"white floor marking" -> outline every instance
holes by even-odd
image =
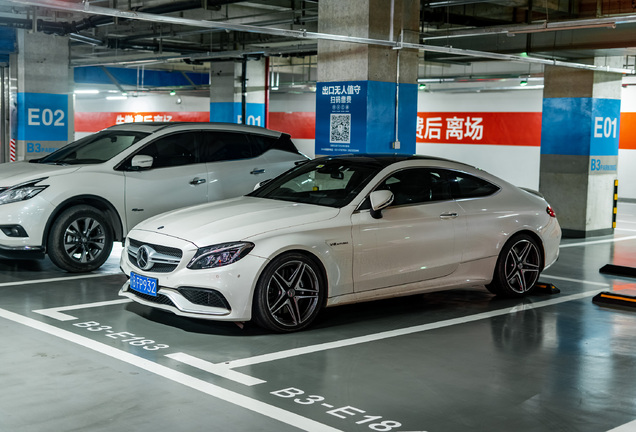
[[[260,414],[303,430],[322,432],[343,432],[337,429],[280,408],[226,389],[167,367],[110,346],[39,321],[0,308],[0,317],[51,335],[90,349],[181,384],[224,401]]]
[[[229,368],[236,368],[283,359],[296,356],[344,347],[396,337],[457,325],[508,314],[516,312],[526,309],[536,309],[570,301],[576,300],[593,296],[601,291],[593,290],[540,302],[527,304],[458,318],[421,325],[363,336],[282,351],[256,356],[249,358],[228,361],[226,364]]]
[[[65,311],[82,309],[128,303],[133,301],[129,299],[118,299],[116,300],[106,301],[82,304],[52,308],[33,310],[33,312],[53,318],[62,321],[68,321],[77,319],[78,318],[61,312],[61,311]]]
[[[560,245],[560,248],[566,248],[580,246],[586,246],[598,244],[609,243],[613,243],[623,241],[632,240],[636,239],[636,236],[631,236],[627,237],[615,238],[609,239],[592,241],[575,243],[565,244]]]
[[[0,283],[0,287],[13,286],[25,285],[45,283],[61,282],[65,281],[83,279],[110,276],[123,273],[118,272],[116,273],[106,273],[94,274],[82,275],[66,277],[43,279],[37,280],[19,281],[9,282]]]
[[[632,432],[636,431],[636,420],[634,420],[634,421],[610,430],[610,431],[607,432]]]
[[[223,363],[221,364],[215,364],[184,353],[167,354],[166,357],[176,360],[202,370],[231,380],[249,386],[265,383],[266,381],[256,378],[231,370],[228,364]]]
[[[562,277],[550,275],[548,274],[542,274],[540,279],[546,278],[559,280],[578,283],[586,285],[592,285],[597,286],[610,287],[611,285],[607,283],[601,282],[597,282],[582,280],[575,279]]]

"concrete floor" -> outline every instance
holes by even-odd
[[[185,319],[138,305],[116,296],[125,279],[118,269],[119,249],[97,274],[72,276],[57,269],[47,260],[36,262],[0,261],[0,432],[81,431],[405,431],[636,431],[636,308],[610,308],[592,303],[592,297],[603,290],[636,296],[636,280],[602,275],[598,270],[607,263],[636,266],[636,204],[620,204],[616,235],[584,240],[565,239],[562,243],[561,258],[540,280],[556,284],[562,293],[537,295],[522,301],[499,299],[484,291],[458,290],[329,309],[310,330],[290,335],[271,335],[250,324],[241,330],[237,325]]]

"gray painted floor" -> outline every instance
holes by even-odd
[[[62,273],[47,260],[36,262],[0,262],[0,431],[290,431],[294,430],[329,431],[581,431],[636,430],[636,308],[610,308],[592,303],[592,297],[603,290],[636,296],[636,280],[602,275],[598,270],[607,263],[636,266],[636,204],[621,204],[615,236],[563,241],[560,260],[541,279],[559,287],[561,294],[540,294],[519,302],[496,298],[485,291],[457,290],[329,309],[309,331],[290,335],[271,335],[249,324],[241,330],[237,325],[185,319],[137,305],[116,296],[126,277],[119,274],[117,250],[100,273],[81,276]]]

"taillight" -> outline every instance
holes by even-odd
[[[553,209],[548,205],[546,208],[546,210],[547,214],[551,217],[556,217],[556,215]]]

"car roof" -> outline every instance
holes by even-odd
[[[448,159],[431,156],[421,155],[382,154],[343,154],[345,155],[326,156],[315,160],[349,160],[372,163],[385,167],[398,162],[407,161],[415,161],[419,160],[424,161],[435,161],[446,162],[470,167],[470,165]]]
[[[187,127],[200,130],[204,129],[241,132],[273,136],[281,136],[281,132],[257,126],[238,124],[234,123],[212,122],[133,122],[115,125],[108,128],[110,130],[121,129],[143,131],[153,133],[161,130],[178,129],[187,129]]]

